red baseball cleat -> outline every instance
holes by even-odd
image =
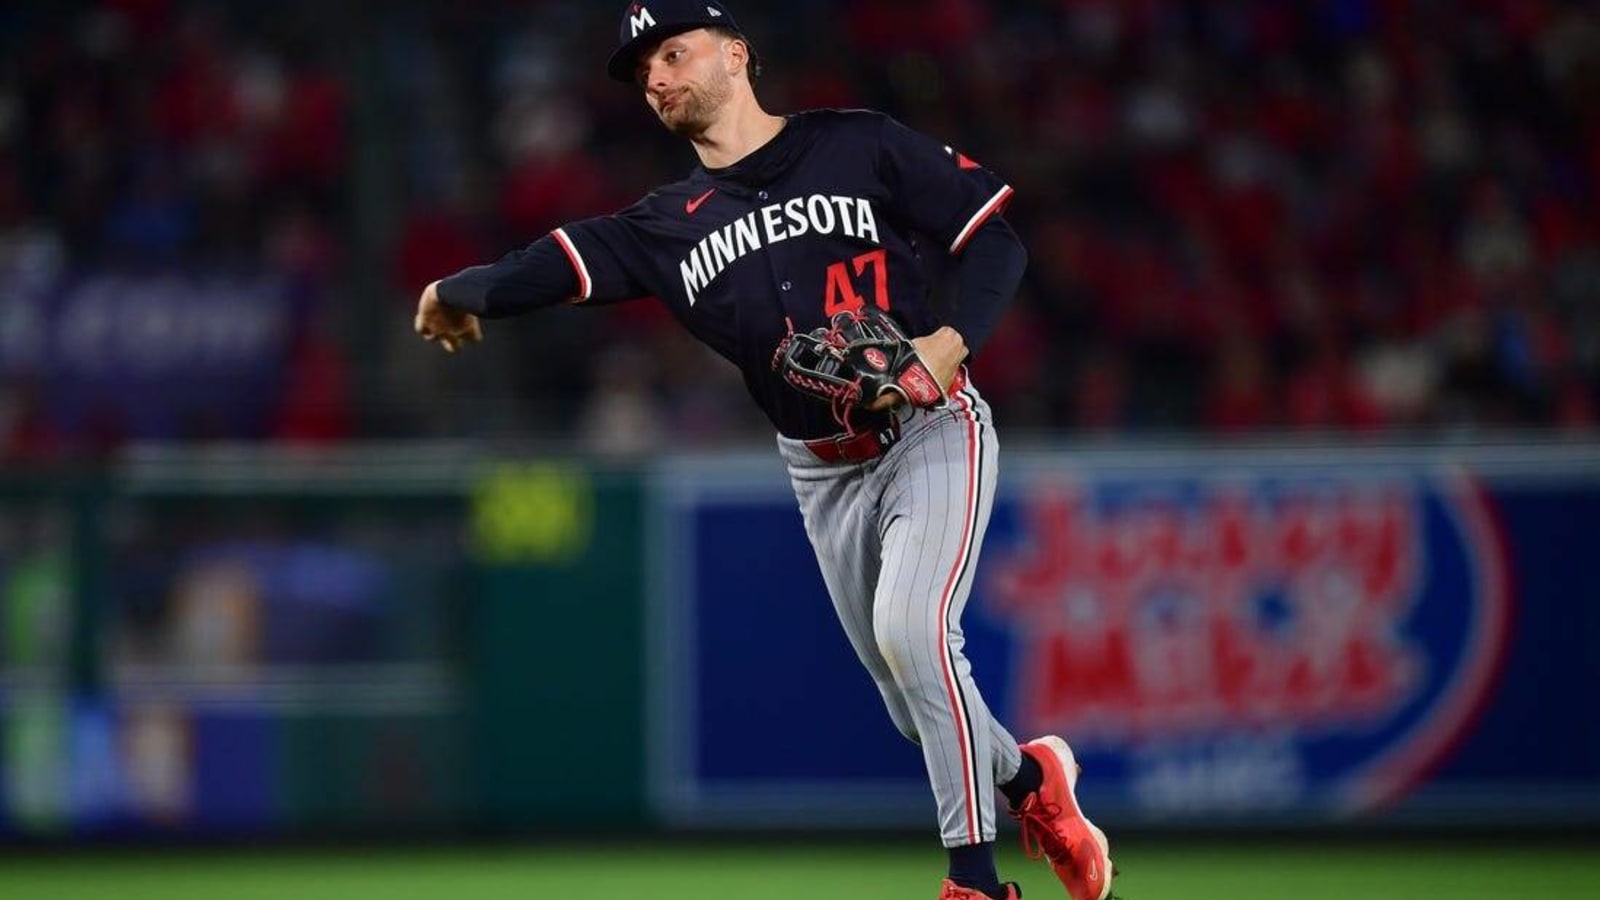
[[[947,879],[943,883],[939,900],[991,900],[988,896],[981,891],[974,889],[962,887]],[[1021,900],[1022,895],[1019,887],[1014,883],[1006,883],[1007,892],[1006,900]]]
[[[1080,768],[1069,745],[1059,737],[1047,736],[1020,746],[1043,770],[1042,786],[1011,814],[1020,821],[1024,851],[1032,858],[1047,857],[1055,873],[1074,900],[1106,900],[1110,894],[1114,871],[1105,834],[1083,815],[1076,800],[1075,788]]]

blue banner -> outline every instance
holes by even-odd
[[[168,439],[178,436],[253,438],[265,434],[282,398],[295,331],[311,298],[284,277],[260,271],[76,273],[62,278],[13,280],[0,288],[0,378],[26,393],[26,404],[50,432],[68,437]]]
[[[1583,563],[1600,531],[1600,452],[1584,447],[1514,447],[1453,452],[1418,450],[1009,454],[1002,459],[1001,490],[965,620],[966,651],[991,708],[1020,739],[1053,732],[1071,740],[1086,770],[1079,796],[1101,816],[1120,821],[1333,822],[1365,817],[1439,824],[1466,812],[1497,812],[1539,821],[1600,821],[1600,735],[1587,712],[1600,685],[1600,573]],[[834,618],[785,480],[775,461],[738,466],[675,464],[661,476],[661,619],[656,625],[655,795],[669,821],[712,825],[917,825],[933,821],[919,753],[895,732]]]

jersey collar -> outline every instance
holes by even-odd
[[[720,168],[698,167],[690,180],[707,179],[718,182],[728,182],[748,186],[766,185],[775,180],[798,160],[810,143],[806,138],[805,118],[802,113],[785,116],[785,126],[771,139],[732,165]]]

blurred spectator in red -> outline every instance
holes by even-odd
[[[1027,287],[972,369],[1000,419],[1039,428],[1099,430],[1592,427],[1600,399],[1600,12],[1576,0],[1471,3],[1095,0],[995,5],[968,0],[821,0],[775,13],[740,10],[768,70],[756,89],[787,105],[877,106],[993,167],[1018,190],[1008,215],[1032,251]],[[41,10],[1,36],[13,76],[0,79],[0,211],[0,258],[28,259],[37,271],[125,257],[184,265],[249,261],[319,285],[345,309],[410,303],[426,282],[526,243],[565,221],[613,211],[693,168],[692,156],[654,125],[636,91],[608,84],[597,71],[616,16],[606,4],[425,4],[357,26],[334,6],[293,1],[265,16],[248,5],[190,6],[163,0],[104,0]],[[719,410],[732,384],[698,382],[671,318],[649,300],[598,313],[554,314],[515,334],[512,370],[464,422],[538,423],[542,434],[616,433],[617,409],[651,395],[662,405],[662,433],[689,440],[758,433],[763,426]],[[461,382],[432,369],[398,376],[341,318],[307,307],[298,323],[318,341],[295,343],[288,392],[345,397],[349,407],[409,406],[415,390],[460,391]],[[359,435],[366,426],[351,412],[282,432]]]

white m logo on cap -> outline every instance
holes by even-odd
[[[647,8],[639,7],[637,14],[630,16],[631,36],[636,37],[645,29],[656,25],[655,20]]]

